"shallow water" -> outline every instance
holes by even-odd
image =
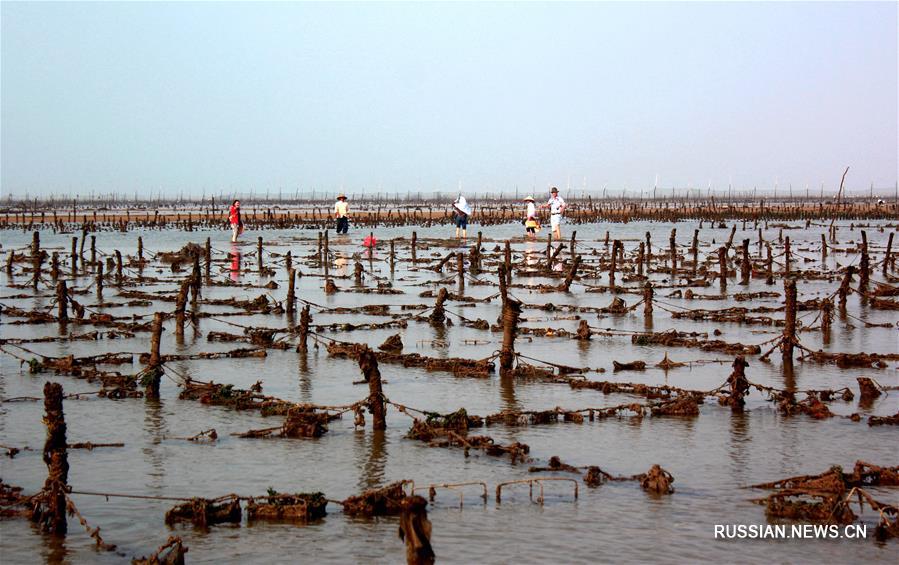
[[[495,503],[492,490],[500,482],[530,477],[528,465],[454,449],[429,448],[404,436],[412,420],[391,408],[386,432],[354,430],[351,416],[334,422],[320,439],[239,439],[229,434],[279,425],[281,419],[178,399],[176,382],[163,378],[161,400],[66,400],[67,441],[124,442],[126,447],[69,451],[69,482],[75,490],[162,496],[263,495],[269,486],[280,492],[322,491],[335,500],[402,478],[418,484],[485,481],[491,494],[484,503],[477,488],[466,489],[461,510],[457,493],[442,490],[429,509],[435,551],[440,562],[683,562],[693,560],[755,562],[894,561],[898,541],[878,545],[869,535],[877,516],[867,512],[868,540],[714,540],[714,524],[766,524],[764,508],[749,501],[766,493],[740,487],[794,475],[820,473],[836,463],[849,469],[858,458],[881,465],[897,465],[897,429],[838,418],[818,421],[802,416],[786,418],[754,391],[742,416],[708,401],[697,418],[623,418],[527,427],[492,426],[482,431],[502,443],[517,441],[529,444],[534,464],[544,465],[552,454],[573,465],[597,465],[614,474],[636,475],[658,462],[675,476],[676,493],[662,498],[644,493],[635,482],[608,483],[594,490],[583,485],[575,502],[569,484],[547,484],[544,506],[529,500],[525,485],[504,490],[502,503]],[[65,542],[44,537],[24,520],[0,521],[0,556],[4,562],[114,562],[151,553],[173,533],[183,537],[189,562],[255,561],[278,562],[401,562],[405,557],[395,518],[348,519],[331,503],[327,519],[306,526],[258,523],[198,530],[186,527],[167,528],[162,518],[173,502],[72,495],[81,512],[120,553],[99,553],[74,519]],[[507,409],[583,408],[609,406],[641,399],[545,382],[463,378],[381,363],[387,397],[400,404],[446,413],[462,407],[481,416]],[[709,390],[726,380],[733,357],[696,349],[635,346],[620,336],[595,336],[589,344],[563,338],[520,336],[515,348],[524,355],[563,364],[608,369],[589,377]],[[350,403],[367,396],[356,361],[329,358],[324,347],[311,347],[307,355],[270,349],[266,359],[175,361],[167,365],[182,375],[246,387],[262,379],[265,393],[285,399],[329,405]],[[369,263],[359,243],[366,232],[351,232],[349,238],[332,237],[331,249],[347,257],[360,252],[362,264],[404,291],[402,295],[340,293],[324,296],[321,277],[303,276],[297,284],[297,297],[325,306],[389,305],[434,303],[417,295],[442,276],[427,270],[408,270],[408,244],[397,242],[398,265],[391,276],[384,245]],[[255,237],[265,238],[265,264],[276,266],[279,289],[204,287],[204,298],[250,297],[266,292],[281,301],[287,293],[281,256],[290,248],[301,273],[318,273],[304,258],[315,251],[316,231],[247,232],[241,245],[243,264],[233,271],[225,260],[213,266],[213,276],[252,285],[269,282],[255,273]],[[34,449],[0,461],[0,477],[30,493],[40,489],[47,471],[39,455],[44,436],[41,402],[0,403],[0,444]],[[815,350],[899,353],[895,312],[871,310],[852,295],[845,320],[836,316],[830,345],[823,344],[820,332],[800,333],[801,342]],[[889,387],[899,385],[896,361],[881,370],[840,370],[836,366],[796,362],[789,371],[775,354],[770,364],[749,357],[748,379],[761,384],[794,389],[857,388],[854,377],[866,375]],[[780,333],[777,327],[675,320],[659,306],[648,323],[639,309],[628,315],[583,314],[592,327],[628,331],[661,330],[722,331],[721,340],[751,344],[765,342]],[[499,348],[501,334],[454,325],[443,329],[414,322],[400,332],[407,351],[434,356],[487,357]],[[687,247],[697,224],[632,223],[567,226],[578,231],[578,249],[588,260],[593,249],[603,250],[604,233],[623,240],[628,255],[650,230],[654,246],[667,247],[669,231],[676,226],[680,245]],[[232,249],[228,233],[164,231],[96,233],[98,250],[135,255],[137,235],[143,235],[146,256],[211,237],[216,260]],[[164,332],[162,352],[224,351],[242,344],[206,342],[207,331],[241,332],[230,323],[284,328],[288,316],[251,315],[200,320],[197,329],[186,328],[183,345]],[[0,397],[41,396],[44,381],[61,382],[66,393],[97,390],[98,386],[68,377],[29,374],[12,356],[0,354]],[[113,341],[27,344],[28,349],[53,356],[149,350],[149,334]],[[527,304],[608,305],[611,295],[588,293],[577,283],[570,293],[541,294],[514,287],[511,292]],[[796,254],[793,269],[820,269],[818,244],[826,226],[786,230]],[[517,264],[525,250],[544,253],[547,242],[522,242],[519,224],[484,228],[487,251],[511,236]],[[723,360],[664,371],[611,373],[612,360],[658,362],[667,351],[673,361]],[[836,414],[889,415],[899,411],[899,394],[892,392],[867,407],[839,400],[828,405]],[[739,302],[671,299],[661,287],[655,297],[668,309],[779,305],[783,298]],[[567,314],[525,309],[523,325],[575,329],[578,323]],[[500,300],[470,306],[448,301],[447,312],[495,322]],[[29,290],[9,289],[4,270],[2,303],[31,309],[50,306],[53,296],[10,299]],[[56,325],[10,325],[6,316],[0,329],[4,338],[55,335]],[[449,228],[418,228],[419,258],[446,255],[445,247],[422,248],[432,238],[448,236]],[[322,334],[377,346],[397,329]],[[41,233],[42,248],[66,258],[73,234]],[[727,240],[731,223],[726,229],[703,227],[701,259]],[[800,281],[799,301],[832,293],[839,282]],[[384,321],[385,317],[319,313],[313,308],[314,323]],[[30,233],[2,231],[3,253],[30,245]],[[215,427],[221,439],[209,445],[173,440]],[[731,279],[728,292],[783,291],[754,278],[747,289]],[[838,248],[850,248],[861,234],[840,223]],[[374,230],[381,241],[412,235],[409,227]],[[828,269],[858,261],[855,254],[829,253]],[[884,248],[888,232],[867,227],[870,247]],[[496,294],[496,287],[469,284],[465,294],[481,298]],[[115,315],[152,313],[160,307],[105,309]],[[873,489],[880,501],[899,503],[897,489]],[[174,289],[187,273],[179,273],[168,283],[143,290]],[[757,234],[748,226],[734,240],[749,238],[755,255]],[[860,320],[895,323],[892,328],[866,328]],[[514,279],[515,284],[557,283],[549,279]],[[121,302],[110,280],[104,299]],[[581,282],[598,286],[609,282],[605,274]],[[353,259],[332,273],[352,275]],[[800,320],[809,325],[818,312],[799,312]],[[717,282],[696,294],[719,294]],[[776,227],[764,231],[765,240],[777,239]],[[145,275],[172,276],[154,266]],[[111,368],[126,373],[141,369],[136,365]],[[349,289],[353,279],[337,279],[338,287]],[[202,306],[205,311],[227,311],[226,307]],[[80,277],[78,287],[89,285],[93,278]],[[470,225],[469,245],[479,228]],[[640,297],[621,295],[631,305]],[[443,276],[453,276],[454,260]],[[82,301],[94,303],[93,290]]]

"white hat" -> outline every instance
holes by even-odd
[[[534,200],[534,198],[530,195],[526,197],[525,196],[524,201],[529,201],[533,202]]]

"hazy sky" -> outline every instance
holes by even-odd
[[[844,166],[852,166],[847,181],[852,188],[892,187],[897,179],[897,3],[882,3],[410,4],[188,3],[1,3],[2,195],[103,191],[168,193],[310,188],[382,191],[451,190],[461,181],[465,190],[542,190],[549,183],[596,190],[651,187],[658,173],[661,186],[746,186],[837,186]]]

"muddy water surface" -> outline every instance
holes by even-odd
[[[485,481],[491,492],[485,503],[475,487],[460,496],[443,490],[429,509],[435,551],[440,562],[683,562],[697,560],[752,562],[894,561],[897,541],[879,544],[872,540],[715,541],[714,524],[766,524],[764,508],[749,501],[766,493],[740,487],[793,475],[819,473],[836,464],[849,468],[859,459],[882,465],[898,464],[896,427],[872,427],[841,418],[817,421],[804,416],[784,417],[756,391],[749,398],[743,416],[707,401],[696,418],[612,418],[593,422],[511,427],[496,425],[482,431],[500,442],[528,443],[533,464],[544,465],[552,454],[573,465],[596,465],[621,476],[641,473],[657,462],[675,476],[675,494],[662,497],[645,494],[635,482],[609,483],[594,489],[582,485],[576,502],[568,484],[547,484],[543,506],[530,501],[526,485],[504,492],[501,505],[493,500],[493,488],[499,482],[530,477],[527,464],[511,465],[508,459],[433,447],[404,438],[412,420],[391,408],[386,432],[354,429],[351,414],[333,423],[321,439],[239,439],[229,434],[279,425],[281,419],[178,399],[178,375],[248,387],[260,379],[267,394],[294,401],[330,405],[351,403],[367,396],[356,361],[329,358],[322,344],[305,353],[270,350],[266,359],[173,361],[159,400],[66,400],[68,441],[123,442],[126,447],[69,451],[69,482],[74,490],[178,497],[264,494],[269,487],[281,492],[321,491],[334,500],[403,478],[418,484]],[[99,553],[74,519],[64,542],[40,535],[26,520],[0,522],[0,556],[4,562],[116,562],[151,553],[174,532],[185,540],[189,562],[401,562],[405,557],[395,518],[348,519],[331,503],[327,519],[306,526],[258,523],[198,530],[187,527],[167,528],[162,518],[174,502],[72,495],[82,513],[120,553]],[[321,271],[308,257],[315,253],[317,231],[246,232],[242,243],[232,246],[225,232],[150,231],[96,234],[99,251],[135,255],[137,235],[143,235],[146,256],[212,237],[215,279],[231,279],[247,287],[204,287],[204,298],[255,297],[264,292],[281,301],[286,293],[283,253],[291,249],[299,272],[298,297],[324,307],[388,304],[399,314],[399,304],[434,304],[418,293],[437,288],[428,282],[454,275],[455,259],[442,274],[409,266],[409,227],[375,230],[382,243],[397,236],[398,263],[391,274],[384,244],[369,259],[361,246],[362,232],[330,239],[337,256],[332,272],[340,289],[352,289],[353,257],[404,294],[323,293]],[[558,337],[518,337],[517,351],[535,359],[608,370],[587,377],[710,390],[726,380],[733,357],[697,349],[634,346],[626,335],[595,335],[589,343]],[[504,410],[604,407],[642,399],[544,382],[466,378],[381,363],[387,397],[400,404],[446,413],[462,407],[481,416]],[[743,302],[668,298],[671,289],[657,288],[658,304],[651,320],[645,320],[641,308],[624,315],[581,314],[593,328],[625,332],[682,330],[710,333],[717,328],[726,342],[763,343],[779,334],[779,327],[673,320],[668,310],[783,304],[783,297]],[[0,477],[30,493],[40,488],[47,473],[40,452],[44,437],[41,402],[0,403],[0,444],[33,449],[0,461]],[[817,331],[799,334],[806,347],[831,351],[899,353],[895,312],[872,310],[852,295],[845,319],[837,314],[829,345]],[[795,390],[851,387],[856,392],[855,376],[871,376],[887,387],[899,385],[896,361],[884,369],[852,370],[797,361],[785,368],[776,354],[768,364],[751,355],[747,375],[752,382]],[[479,359],[498,351],[502,334],[454,325],[443,328],[412,322],[400,332],[407,352]],[[208,331],[242,332],[240,326],[286,327],[287,315],[245,315],[200,320],[178,344],[172,331],[164,332],[162,353],[223,351],[242,344],[207,342]],[[623,240],[628,256],[650,230],[654,246],[667,247],[671,224],[633,223],[564,226],[578,231],[578,251],[589,261],[594,250],[604,254],[603,236]],[[14,357],[0,353],[0,398],[40,397],[46,380],[61,382],[66,393],[97,390],[99,386],[69,377],[29,374]],[[820,264],[820,227],[786,230],[796,255],[793,270],[821,270],[858,262],[857,255],[831,252],[825,265]],[[585,289],[609,283],[605,273],[601,278],[584,277],[569,293],[536,293],[520,287],[510,291],[527,304],[608,305],[613,296]],[[149,351],[149,333],[131,339],[23,345],[48,356]],[[511,236],[516,265],[542,259],[547,241],[522,241],[518,224],[485,229],[487,253]],[[899,393],[893,392],[866,406],[839,400],[829,404],[836,414],[889,415],[899,411]],[[576,329],[578,321],[570,313],[525,308],[522,326]],[[677,369],[612,373],[612,360],[658,362],[666,352],[673,361],[704,361]],[[501,304],[495,299],[487,303],[447,302],[449,313],[496,323]],[[445,256],[447,228],[418,229],[420,259]],[[4,271],[2,303],[33,310],[52,306],[50,289],[33,298],[9,298],[32,290],[10,288]],[[57,335],[56,325],[12,325],[6,316],[0,326],[3,338]],[[377,346],[397,329],[320,333],[324,336]],[[313,306],[314,324],[384,321],[382,316],[334,314]],[[700,260],[728,240],[729,230],[706,227],[700,232]],[[799,280],[799,300],[831,295],[839,282]],[[59,251],[66,268],[72,234],[40,233],[43,249]],[[184,276],[154,263],[143,274],[171,278],[171,283],[139,287],[146,291],[173,290]],[[150,307],[97,309],[120,316],[174,310],[172,303],[159,302]],[[277,270],[273,278],[256,274],[255,237],[266,240],[265,263]],[[1,234],[4,252],[29,246],[32,234],[6,231]],[[747,289],[732,278],[727,292],[783,291],[780,279],[772,288],[755,278]],[[495,295],[498,288],[467,279],[464,294],[480,299]],[[189,436],[214,427],[221,439],[209,445],[168,438]],[[841,223],[838,248],[852,248],[860,233]],[[884,248],[889,229],[866,228],[872,249]],[[676,223],[679,244],[686,250],[696,223]],[[896,489],[872,489],[882,501],[899,503]],[[559,283],[557,279],[515,277],[513,284]],[[755,255],[757,232],[738,229],[735,243],[749,237]],[[106,301],[123,302],[110,280],[103,294]],[[131,374],[142,367],[136,364],[109,368]],[[800,319],[809,326],[818,312],[800,312]],[[270,291],[255,287],[274,279],[281,287]],[[894,324],[892,328],[866,328],[863,321]],[[226,260],[230,251],[242,252],[240,265]],[[664,288],[668,274],[657,273],[653,282]],[[696,294],[719,294],[718,282]],[[871,530],[877,516],[869,513],[861,517]],[[74,283],[82,289],[94,279],[84,275]],[[764,231],[764,239],[777,240],[777,228]],[[230,311],[227,307],[202,306],[203,312]],[[81,299],[87,307],[96,302],[92,291]],[[640,299],[635,295],[621,295],[631,305]],[[492,272],[477,278],[495,282]],[[23,273],[12,282],[28,282]],[[364,286],[376,285],[368,274]]]

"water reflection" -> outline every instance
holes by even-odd
[[[731,475],[735,478],[737,483],[744,484],[749,482],[749,477],[746,468],[749,458],[749,450],[751,446],[751,437],[749,427],[750,420],[748,414],[743,412],[733,412],[730,418],[730,441],[729,450],[731,462]]]
[[[436,324],[432,326],[434,329],[434,341],[446,344],[448,329],[442,324]],[[448,348],[443,346],[439,346],[432,349],[438,358],[448,358]]]
[[[301,402],[308,403],[312,403],[312,383],[308,360],[308,350],[303,350],[298,353],[299,359],[298,373],[299,379],[299,394]]]
[[[374,430],[369,433],[362,431],[356,433],[354,440],[356,455],[355,459],[358,463],[360,474],[357,484],[359,492],[381,486],[384,482],[387,457],[387,442],[385,430]]]
[[[66,537],[61,535],[56,535],[43,533],[36,524],[32,524],[32,530],[44,540],[43,553],[47,564],[57,564],[69,562],[67,558],[70,553],[66,545]]]
[[[347,271],[348,259],[342,254],[336,254],[336,257],[333,262],[333,266],[335,271],[334,276],[339,277],[344,277],[347,275]]]
[[[784,358],[782,367],[784,388],[791,392],[796,392],[796,383],[794,367],[792,359]]]
[[[241,262],[241,254],[237,243],[232,242],[229,254],[230,260],[229,277],[234,282],[238,282],[240,278]]]
[[[148,399],[145,403],[144,429],[149,439],[142,450],[144,460],[149,467],[148,475],[150,479],[148,487],[162,491],[165,486],[165,457],[160,444],[168,432],[166,423],[163,414],[164,405],[161,401]]]
[[[514,377],[504,370],[500,374],[500,393],[502,410],[513,411],[519,411],[521,407],[516,397]]]

